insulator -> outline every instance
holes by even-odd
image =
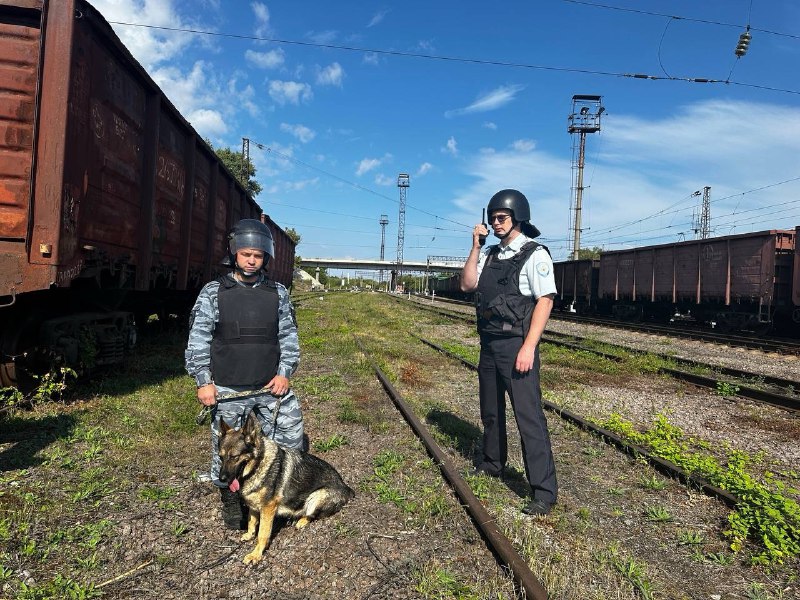
[[[740,58],[745,55],[748,49],[752,36],[749,32],[745,32],[740,35],[739,40],[735,50],[735,55]]]

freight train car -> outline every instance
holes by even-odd
[[[0,385],[18,385],[32,366],[57,359],[88,367],[118,362],[135,340],[135,319],[155,313],[185,313],[202,285],[213,276],[224,253],[227,232],[239,218],[259,218],[260,209],[119,40],[103,17],[83,0],[0,0],[0,350]],[[271,266],[275,279],[290,285],[295,244],[269,218],[279,257]]]
[[[273,236],[275,253],[275,257],[269,261],[266,270],[267,276],[271,279],[283,284],[287,289],[291,289],[294,275],[295,245],[294,240],[267,215],[262,215],[262,219],[268,226]]]
[[[800,249],[796,243],[799,227],[795,231],[773,230],[615,251],[604,252],[590,265],[588,261],[563,261],[555,264],[561,310],[566,306],[577,307],[578,312],[598,312],[625,320],[692,321],[713,324],[717,329],[765,331],[774,325],[800,321]]]
[[[577,260],[554,262],[554,274],[557,292],[554,302],[554,310],[573,312],[584,314],[589,314],[595,310],[597,297],[599,268],[599,259],[581,259]]]
[[[475,294],[462,292],[460,288],[460,274],[457,273],[453,274],[446,274],[428,278],[428,291],[442,297],[457,300],[471,300]]]

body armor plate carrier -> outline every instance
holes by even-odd
[[[280,355],[278,339],[278,318],[279,296],[274,282],[265,281],[254,287],[239,285],[229,277],[221,277],[218,297],[219,321],[216,325],[211,345],[211,366],[215,382],[227,386],[261,387],[270,381],[277,373]]]
[[[475,296],[478,333],[483,334],[524,338],[528,331],[536,299],[531,296],[524,296],[519,290],[519,278],[522,267],[535,250],[541,245],[531,240],[521,247],[517,254],[506,260],[497,259],[500,247],[496,246],[490,250],[483,267]]]

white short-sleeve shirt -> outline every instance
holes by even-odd
[[[521,294],[537,298],[557,292],[553,269],[552,257],[543,247],[538,247],[527,260],[520,271],[519,286]],[[504,248],[501,244],[496,259],[503,260],[509,259],[518,253],[523,245],[534,240],[520,233]],[[487,257],[493,246],[486,246],[481,251],[477,267],[477,275],[479,280]]]

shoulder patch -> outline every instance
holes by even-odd
[[[540,276],[545,277],[549,275],[550,271],[550,265],[546,262],[538,262],[536,265],[536,271]]]

